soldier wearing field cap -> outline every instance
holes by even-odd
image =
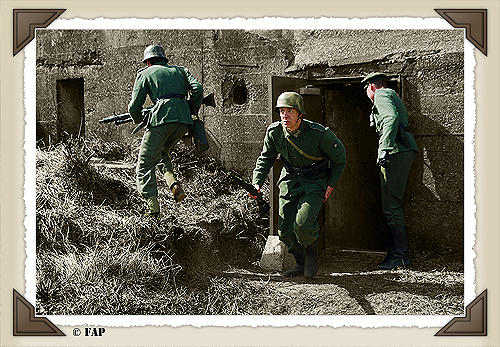
[[[295,267],[284,272],[283,276],[290,277],[303,275],[307,278],[312,278],[318,271],[318,255],[317,248],[320,227],[316,219],[323,203],[327,200],[340,179],[346,164],[346,158],[344,146],[329,128],[303,118],[305,114],[303,98],[300,94],[293,92],[285,92],[278,97],[275,110],[279,111],[281,120],[273,123],[267,129],[261,154],[257,160],[253,175],[253,184],[259,191],[279,154],[283,167],[278,181],[279,193],[279,211],[278,232],[280,239],[288,246],[288,251],[294,256],[296,263]]]
[[[145,199],[147,204],[146,214],[158,218],[160,211],[156,176],[155,172],[157,168],[167,182],[176,202],[182,201],[186,195],[177,179],[173,169],[169,154],[170,150],[182,137],[193,123],[191,112],[186,98],[190,90],[193,106],[199,110],[203,97],[203,87],[192,75],[187,68],[169,65],[163,48],[158,45],[150,45],[144,51],[143,63],[147,66],[138,72],[133,89],[132,96],[128,109],[135,123],[140,123],[144,117],[142,111],[147,95],[154,104],[150,112],[140,149],[137,167],[137,186],[140,193]]]
[[[408,267],[412,265],[409,250],[409,239],[404,214],[404,198],[408,179],[412,164],[418,153],[418,147],[412,134],[408,130],[409,123],[407,110],[403,102],[394,90],[386,87],[386,75],[382,73],[371,73],[362,80],[368,97],[373,102],[373,106],[369,121],[379,135],[379,139],[377,164],[380,168],[380,175],[382,199],[382,207],[388,223],[389,231],[387,246],[387,255],[379,266],[380,269],[394,269],[402,267]]]

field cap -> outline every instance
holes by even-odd
[[[386,74],[378,72],[374,72],[376,73],[371,73],[366,76],[361,82],[363,85],[364,83],[364,88],[367,88],[368,85],[373,82],[379,80],[385,80],[386,78]]]

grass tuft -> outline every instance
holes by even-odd
[[[179,179],[188,195],[180,204],[175,202],[163,178],[159,178],[160,221],[144,217],[145,203],[136,190],[134,162],[139,148],[102,141],[92,136],[87,139],[70,139],[57,145],[36,149],[36,183],[37,313],[43,315],[337,315],[379,314],[384,315],[463,315],[464,299],[464,280],[463,261],[460,257],[421,252],[413,254],[414,268],[389,271],[378,270],[375,265],[381,260],[379,254],[340,251],[320,255],[320,273],[311,280],[301,277],[290,279],[256,269],[252,265],[260,258],[268,233],[268,221],[259,218],[257,204],[231,180],[221,164],[206,154],[195,152],[192,146],[181,142],[175,146],[171,156]],[[111,167],[101,165],[103,161],[119,161],[130,165]]]
[[[264,246],[267,233],[267,222],[259,218],[257,207],[241,189],[233,184],[221,164],[209,156],[197,153],[189,145],[178,143],[172,153],[172,161],[188,197],[180,204],[175,203],[164,181],[159,177],[159,199],[162,210],[160,222],[144,217],[145,204],[135,188],[135,168],[114,169],[92,163],[105,160],[132,162],[137,149],[102,141],[92,137],[71,139],[54,146],[37,149],[36,164],[36,176],[37,294],[37,311],[41,314],[225,314],[236,310],[238,298],[234,297],[232,284],[213,279],[231,264],[247,264],[258,260]],[[221,293],[234,304],[214,298]]]

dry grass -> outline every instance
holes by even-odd
[[[216,276],[230,264],[247,264],[258,259],[263,248],[267,234],[266,221],[258,218],[257,208],[245,192],[235,186],[218,163],[210,157],[199,154],[186,145],[178,144],[172,156],[188,196],[181,204],[175,204],[163,181],[159,184],[162,218],[159,222],[143,217],[145,204],[135,189],[135,169],[112,169],[92,166],[91,159],[97,157],[109,160],[134,161],[134,150],[92,139],[73,139],[53,147],[37,150],[36,202],[37,206],[37,306],[40,314],[218,314],[236,311],[238,299],[231,286],[224,287]]]
[[[259,218],[256,203],[227,176],[223,167],[214,159],[194,151],[191,146],[180,143],[174,148],[171,159],[188,196],[181,204],[175,204],[164,182],[160,179],[159,186],[162,217],[159,222],[143,217],[145,205],[135,188],[135,172],[133,168],[115,169],[92,165],[92,157],[134,164],[137,153],[137,147],[104,142],[92,137],[86,140],[75,139],[47,148],[37,150],[36,200],[37,208],[37,313],[43,315],[292,315],[458,315],[463,313],[463,261],[420,252],[415,254],[413,270],[377,271],[378,255],[340,251],[320,256],[320,273],[309,281],[303,277],[287,279],[274,272],[268,273],[253,265],[260,258],[268,233],[268,222]]]

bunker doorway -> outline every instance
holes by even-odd
[[[57,80],[57,139],[62,140],[69,138],[67,137],[84,136],[85,131],[84,126],[84,78],[77,78],[75,79],[67,79]]]
[[[279,120],[279,115],[274,109],[277,97],[284,91],[295,91],[303,96],[307,115],[305,118],[328,126],[346,147],[347,165],[339,184],[321,210],[318,220],[320,227],[320,235],[319,246],[321,250],[355,250],[384,251],[386,232],[386,221],[381,208],[381,203],[379,170],[376,165],[378,136],[369,125],[369,117],[372,105],[361,83],[362,77],[344,77],[332,79],[305,79],[271,76],[269,86],[269,106],[271,123]],[[278,189],[276,185],[282,166],[278,159],[270,172],[270,201],[271,205],[270,222],[270,233],[276,236],[278,225]],[[400,79],[397,75],[388,75],[388,86],[401,94]]]

